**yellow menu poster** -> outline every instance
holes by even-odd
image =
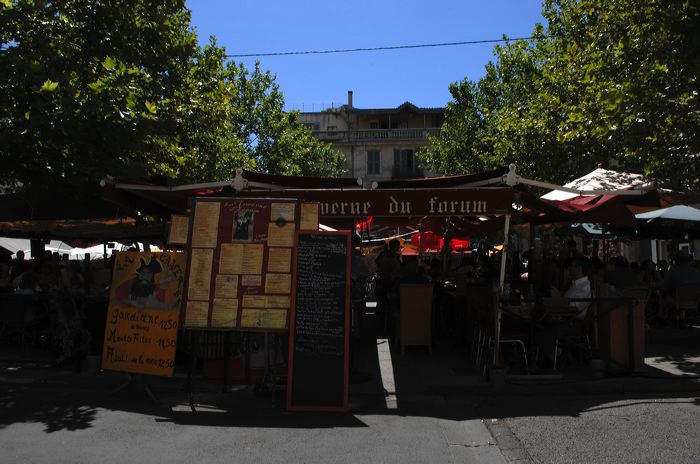
[[[289,273],[291,269],[292,248],[268,248],[268,263],[267,270],[268,272],[283,273]]]
[[[188,301],[185,308],[185,325],[191,327],[207,327],[208,321],[209,301]]]
[[[290,222],[279,225],[273,222],[268,225],[268,247],[292,247],[294,238],[295,224]]]
[[[236,324],[238,313],[238,300],[234,299],[214,298],[212,310],[212,327],[228,327],[232,328],[236,326]]]
[[[295,208],[296,204],[292,202],[278,203],[271,203],[271,210],[270,219],[273,223],[279,219],[286,221],[294,221],[295,217]]]
[[[238,282],[238,275],[224,275],[220,274],[216,276],[215,289],[215,298],[237,298]]]
[[[213,248],[217,245],[220,208],[220,202],[204,202],[200,201],[195,203],[195,209],[192,236],[192,241],[191,246],[195,248]]]
[[[268,303],[267,296],[265,295],[244,295],[242,303],[244,307],[251,308],[263,308],[267,307]]]
[[[319,226],[318,217],[319,219],[319,203],[302,203],[301,206],[300,229],[303,230],[318,230]]]
[[[181,244],[183,245],[187,243],[189,224],[189,217],[185,215],[171,215],[169,234],[167,243],[172,244]]]
[[[244,244],[243,260],[241,267],[241,274],[260,274],[262,271],[264,251],[264,244]]]
[[[291,298],[290,296],[274,295],[267,295],[267,306],[271,308],[275,308],[288,309],[290,308]]]
[[[219,264],[219,272],[222,274],[259,274],[262,272],[264,245],[260,244],[222,243]]]
[[[243,295],[243,307],[248,308],[266,308],[289,309],[290,307],[291,297],[288,295]]]
[[[266,274],[265,293],[276,293],[287,294],[291,293],[291,274],[285,274],[270,273]]]
[[[241,319],[241,328],[259,328],[282,329],[286,328],[287,316],[287,310],[271,309],[243,309]]]
[[[191,255],[190,270],[188,286],[188,300],[209,300],[211,280],[213,253],[213,249],[200,249],[196,248],[191,250]]]

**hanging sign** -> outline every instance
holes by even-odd
[[[400,190],[396,189],[378,190],[300,190],[276,192],[267,192],[266,196],[288,196],[293,195],[303,201],[319,202],[319,212],[321,217],[363,217],[370,216],[379,217],[442,216],[474,216],[494,214],[505,214],[510,211],[513,201],[513,191],[508,188],[466,188],[464,189],[422,189]]]

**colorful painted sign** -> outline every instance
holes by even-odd
[[[179,315],[182,299],[185,274],[186,254],[181,252],[152,253],[148,252],[123,252],[115,255],[111,292],[106,324],[102,362],[102,367],[106,369],[135,373],[168,376],[173,376]]]

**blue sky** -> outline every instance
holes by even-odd
[[[393,2],[357,0],[343,2],[307,0],[286,1],[278,0],[187,0],[187,6],[192,12],[192,22],[203,44],[212,36],[231,54],[357,48],[499,39],[504,34],[512,38],[529,36],[536,22],[542,22],[540,1],[526,0],[495,0],[491,1],[451,0],[416,1],[408,0]],[[235,59],[251,68],[258,59],[262,68],[273,72],[285,97],[287,109],[318,111],[332,105],[336,106],[346,102],[348,89],[354,91],[354,106],[361,108],[378,107],[395,107],[408,100],[421,107],[444,106],[450,99],[448,85],[466,77],[475,81],[484,74],[484,66],[492,57],[493,43],[447,47],[321,55],[285,56]]]

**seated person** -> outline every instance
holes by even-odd
[[[16,253],[16,259],[12,263],[10,270],[10,278],[12,282],[15,287],[17,286],[19,276],[28,270],[29,266],[28,262],[25,260],[25,256],[23,250],[18,250]]]
[[[640,276],[640,283],[651,290],[656,290],[662,287],[663,283],[663,278],[656,268],[655,263],[651,260],[648,259],[642,262]]]
[[[699,270],[693,266],[693,260],[688,254],[680,250],[675,257],[675,262],[664,276],[662,287],[668,291],[674,290],[680,285],[694,283],[700,283],[700,270]]]
[[[665,275],[662,284],[663,296],[659,313],[660,319],[669,319],[671,316],[680,323],[684,320],[685,314],[675,309],[675,291],[679,286],[689,284],[696,284],[700,283],[700,271],[694,266],[692,257],[683,251],[679,251],[675,256],[674,263],[668,270]]]
[[[544,306],[562,306],[574,308],[576,313],[570,317],[564,317],[554,321],[544,321],[540,331],[537,335],[537,342],[541,350],[550,360],[554,358],[555,339],[564,336],[581,335],[585,330],[584,322],[590,305],[590,301],[570,301],[577,299],[588,299],[592,298],[590,282],[588,276],[588,260],[584,257],[576,257],[570,260],[568,271],[572,279],[572,283],[563,295],[555,289],[552,289],[552,297],[543,299]]]
[[[554,286],[551,291],[551,297],[543,300],[544,305],[561,306],[568,306],[577,309],[575,318],[581,320],[585,318],[590,302],[584,301],[569,301],[572,299],[591,299],[591,286],[588,274],[588,260],[583,257],[576,257],[571,260],[568,269],[569,275],[573,279],[563,296]]]
[[[16,280],[17,281],[17,285],[15,289],[15,294],[28,295],[39,293],[42,291],[37,276],[33,270],[31,266],[29,266],[27,271],[23,272]]]

